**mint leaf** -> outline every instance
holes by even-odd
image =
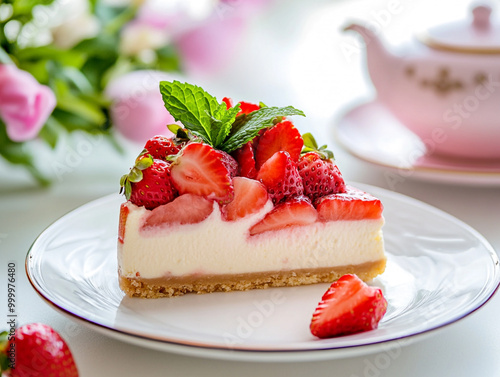
[[[177,81],[170,82],[164,81],[160,81],[160,90],[166,108],[176,121],[179,121],[194,134],[200,137],[209,144],[213,145],[212,134],[212,119],[220,113],[221,105],[217,102],[216,98],[212,96],[199,87],[194,85]]]
[[[226,103],[221,104],[220,112],[214,120],[213,118],[212,128],[212,132],[211,137],[214,143],[214,147],[220,147],[230,132],[233,124],[236,118],[236,114],[240,111],[240,105],[239,103],[233,107],[228,109]]]
[[[262,108],[251,113],[238,116],[235,121],[229,137],[219,148],[225,152],[230,153],[246,143],[255,137],[261,129],[271,126],[275,118],[296,115],[306,116],[303,112],[291,106],[285,107],[268,107]]]

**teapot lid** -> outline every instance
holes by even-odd
[[[430,29],[424,34],[420,38],[423,43],[432,48],[440,50],[464,53],[487,54],[500,54],[500,24],[492,22],[491,18],[492,8],[486,5],[478,5],[472,9],[472,20],[466,19],[459,21],[434,27]]]

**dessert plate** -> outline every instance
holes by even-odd
[[[32,286],[53,307],[71,318],[118,339],[155,349],[190,355],[222,359],[264,361],[292,361],[342,358],[401,347],[456,321],[468,315],[486,303],[496,290],[500,280],[499,262],[494,250],[480,234],[455,218],[422,202],[376,187],[356,185],[380,198],[384,202],[386,223],[384,231],[388,261],[386,272],[370,283],[381,287],[388,301],[387,313],[376,330],[343,337],[320,340],[310,335],[309,324],[313,311],[329,284],[239,292],[217,293],[148,300],[126,297],[119,288],[117,276],[116,246],[119,205],[124,199],[117,195],[107,196],[76,209],[49,226],[35,241],[26,257],[26,271]]]
[[[365,161],[390,169],[387,179],[395,183],[404,178],[416,178],[439,182],[491,186],[500,185],[500,160],[481,160],[450,158],[439,156],[432,153],[432,142],[426,144],[417,136],[406,128],[382,105],[376,101],[377,100],[359,105],[346,112],[336,123],[335,132],[336,139],[348,152]]]

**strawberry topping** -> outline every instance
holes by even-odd
[[[254,151],[252,146],[252,142],[248,142],[241,147],[233,152],[233,156],[236,160],[239,167],[239,170],[237,175],[253,179],[257,176],[257,171],[255,166]]]
[[[270,158],[266,162],[261,168],[257,176],[257,180],[261,181],[266,187],[274,203],[277,203],[292,197],[302,195],[304,190],[302,180],[299,174],[296,163],[292,161],[287,151],[278,151]]]
[[[308,225],[313,223],[317,220],[318,216],[316,209],[312,205],[307,197],[303,196],[294,198],[277,205],[259,222],[250,228],[250,234],[251,236],[265,232],[280,230],[292,226]]]
[[[268,194],[264,185],[256,180],[242,177],[236,177],[233,179],[234,191],[234,199],[223,208],[223,213],[226,220],[234,221],[259,211],[264,207],[268,200]]]
[[[381,288],[371,287],[366,284],[355,275],[349,275],[343,276],[331,285],[320,301],[312,317],[310,328],[312,334],[320,338],[325,338],[355,333],[375,329],[387,310],[387,302],[382,293]]]
[[[168,138],[164,136],[159,135],[150,139],[146,142],[145,149],[147,153],[151,154],[153,158],[157,159],[161,159],[165,160],[166,156],[173,155],[177,154],[180,150],[182,146],[178,146],[174,141],[173,138]]]

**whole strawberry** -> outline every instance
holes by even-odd
[[[174,138],[168,138],[165,136],[157,135],[147,141],[144,148],[154,159],[166,159],[166,156],[173,155],[177,154],[180,150],[182,146],[175,143]]]
[[[131,170],[129,174],[122,176],[120,184],[125,193],[126,198],[138,206],[143,206],[148,209],[152,209],[172,201],[177,195],[177,191],[173,185],[171,180],[170,163],[159,159],[155,159],[149,154],[143,154],[137,158],[135,166]]]
[[[7,369],[9,377],[78,377],[78,371],[71,352],[64,340],[60,335],[49,326],[38,323],[34,323],[21,326],[15,332],[15,336],[11,337],[7,343],[4,351],[0,356],[8,359],[11,368]],[[16,355],[13,361],[11,355]]]
[[[340,171],[337,166],[333,161],[333,155],[331,151],[326,150],[326,145],[319,148],[311,134],[303,135],[305,147],[299,159],[298,166],[299,173],[303,181],[304,189],[304,194],[310,197],[313,202],[318,198],[326,195],[339,193],[346,191],[345,183]]]

